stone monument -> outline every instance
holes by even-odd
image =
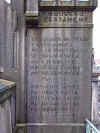
[[[97,5],[97,0],[24,0],[12,0],[13,10],[16,10],[17,19],[16,20],[16,28],[14,32],[16,36],[14,39],[17,44],[15,50],[13,51],[14,59],[17,59],[18,63],[14,68],[18,68],[16,73],[17,89],[17,111],[16,120],[21,123],[24,122],[32,124],[40,123],[44,123],[49,126],[28,127],[26,132],[31,133],[34,131],[36,133],[42,132],[44,133],[48,132],[52,133],[57,132],[71,132],[69,133],[75,132],[79,133],[84,131],[84,127],[72,127],[60,126],[65,123],[70,125],[72,123],[83,123],[86,118],[91,119],[92,100],[91,75],[92,42],[93,20],[92,18],[93,12]],[[11,75],[12,79],[15,75]],[[15,53],[17,49],[17,54]]]
[[[27,122],[30,123],[82,123],[86,118],[91,119],[91,103],[92,97],[91,92],[92,94],[91,87],[91,69],[92,47],[92,31],[93,27],[92,20],[92,12],[96,6],[96,1],[86,0],[60,0],[56,1],[50,0],[43,0],[39,2],[31,0],[26,2],[26,10],[25,12],[27,29],[26,27],[26,57],[25,55],[26,61],[25,68],[27,77],[26,78],[26,94],[27,107],[26,105],[27,111]],[[67,131],[72,133],[72,129],[67,129],[59,127],[60,128],[55,127],[54,131],[48,127],[47,129],[43,128],[43,132],[61,132],[59,131],[65,132]],[[29,128],[27,131],[32,132],[33,128]],[[75,132],[81,132],[78,128]]]

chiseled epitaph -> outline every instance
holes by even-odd
[[[92,13],[88,12],[83,12],[79,11],[75,12],[67,11],[40,11],[40,14],[38,18],[38,28],[30,28],[32,29],[27,28],[26,39],[26,68],[27,72],[26,81],[27,89],[26,87],[27,93],[27,122],[32,123],[75,123],[73,122],[79,123],[83,123],[86,118],[90,119],[91,113],[91,63],[92,39]],[[37,127],[28,128],[28,132],[30,133],[34,131],[38,133],[42,130],[44,133],[49,132],[47,133],[61,132],[66,133],[66,131],[71,133],[74,132],[83,132],[82,128],[78,127],[73,128],[71,127],[63,127],[65,128],[59,126],[58,128],[55,126],[51,128],[49,127],[45,127],[35,128]]]
[[[91,84],[90,77],[91,73],[91,69],[90,67],[91,65],[89,61],[91,58],[91,53],[90,55],[91,50],[89,34],[90,33],[87,27],[86,29],[80,28],[76,29],[76,28],[69,29],[55,28],[44,29],[40,29],[28,30],[27,38],[28,52],[27,50],[28,62],[28,72],[27,79],[28,83],[27,94],[27,100],[28,122],[45,122],[50,123],[48,122],[56,123],[60,122],[60,123],[77,121],[78,122],[84,121],[85,117],[89,117],[90,119],[90,114],[89,110],[91,105],[87,105],[90,103],[91,92],[90,88]],[[82,56],[86,53],[86,57]],[[85,95],[87,97],[84,99]],[[83,113],[83,108],[85,109]]]

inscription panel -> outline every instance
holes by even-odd
[[[91,34],[89,33],[92,31],[86,28],[84,30],[83,28],[79,29],[74,28],[70,29],[54,28],[44,28],[42,29],[37,29],[31,30],[29,29],[27,33],[27,109],[28,113],[27,114],[27,118],[28,122],[48,122],[46,123],[53,122],[72,122],[76,121],[79,122],[83,122],[86,118],[90,118],[91,102],[91,83],[90,79],[91,75],[91,61],[90,63],[91,57],[91,37],[90,39]]]
[[[40,16],[39,25],[41,27],[88,27],[90,26],[91,28],[92,24],[92,14],[89,12],[85,11],[81,12],[83,11],[79,12],[65,11],[49,11],[43,12],[44,11],[40,12]]]

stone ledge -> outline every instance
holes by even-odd
[[[8,81],[6,80],[0,79],[0,104],[1,104],[12,95],[15,90],[16,84],[15,82]]]

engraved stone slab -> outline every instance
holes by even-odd
[[[91,43],[91,29],[85,28],[70,28],[72,29],[66,28],[43,28],[39,29],[29,29],[27,32],[27,44],[26,48],[27,52],[26,56],[27,80],[26,78],[27,84],[27,121],[33,123],[40,122],[53,123],[80,122],[84,122],[85,118],[90,118],[91,112],[91,56],[91,50],[92,52]]]

